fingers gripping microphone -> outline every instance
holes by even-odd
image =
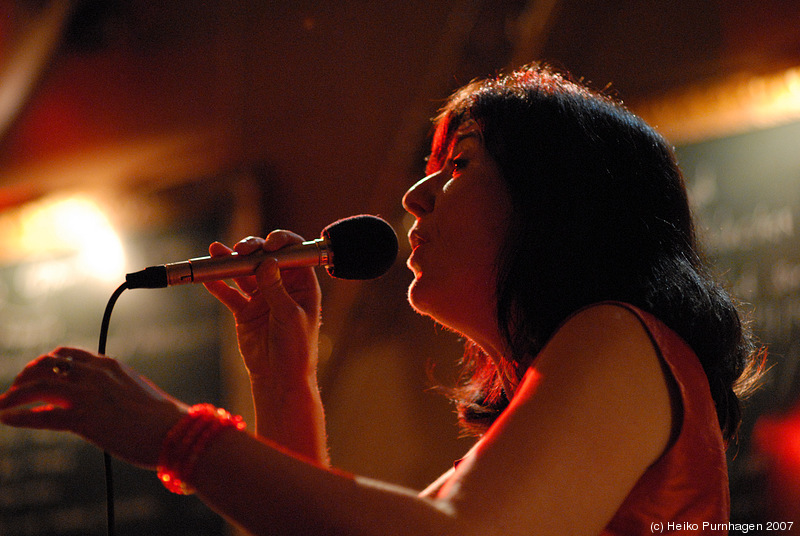
[[[148,267],[142,271],[126,274],[127,288],[162,288],[181,284],[196,283],[253,275],[260,262],[270,257],[277,258],[280,268],[291,268],[315,266],[325,266],[331,276],[342,279],[372,279],[383,275],[395,261],[398,250],[397,236],[390,225],[378,217],[367,215],[357,215],[334,222],[325,228],[318,239],[286,247],[272,252],[257,251],[247,255],[232,254],[220,257],[202,257],[168,264]]]

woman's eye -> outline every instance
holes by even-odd
[[[467,167],[468,161],[466,158],[456,158],[452,160],[452,164],[454,171],[462,171]]]

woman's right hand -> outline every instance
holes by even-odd
[[[233,313],[236,325],[239,348],[252,381],[265,382],[274,388],[281,384],[289,389],[298,382],[305,382],[316,378],[317,348],[321,299],[320,287],[313,268],[295,268],[281,272],[274,258],[268,257],[258,268],[255,276],[235,278],[235,288],[221,281],[205,283],[206,288]],[[270,252],[304,241],[296,234],[283,230],[271,232],[267,238],[248,237],[237,243],[232,250],[218,242],[211,244],[209,251],[212,256],[225,256],[234,251],[243,256],[259,250]]]
[[[230,310],[235,318],[239,348],[250,377],[256,420],[256,434],[274,441],[323,465],[329,464],[323,407],[317,384],[317,365],[321,299],[319,283],[313,268],[294,268],[280,271],[276,259],[269,257],[257,267],[255,276],[236,278],[232,287],[221,281],[205,283],[206,288]],[[274,231],[265,239],[249,237],[236,244],[233,249],[237,254],[246,255],[259,250],[271,252],[302,241],[302,237],[287,231]],[[231,255],[232,250],[219,243],[213,243],[209,249],[211,256]]]

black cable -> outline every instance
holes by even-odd
[[[108,536],[114,536],[115,532],[114,496],[113,491],[113,477],[112,458],[108,452],[104,452],[104,457],[106,484],[107,524],[107,532]],[[105,356],[110,319],[113,308],[121,293],[129,287],[126,281],[116,289],[110,298],[106,306],[101,325],[98,348],[98,353]]]
[[[113,293],[108,302],[104,313],[101,325],[100,336],[98,347],[98,354],[105,355],[109,324],[112,311],[115,304],[122,292],[128,288],[128,283],[126,282],[120,285]]]

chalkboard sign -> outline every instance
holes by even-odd
[[[800,205],[800,124],[795,123],[760,131],[679,147],[678,155],[689,186],[702,241],[716,271],[728,281],[735,295],[746,302],[752,314],[756,333],[769,350],[771,368],[764,387],[746,406],[745,420],[738,445],[729,448],[732,495],[732,519],[746,521],[770,521],[768,499],[764,495],[766,475],[762,474],[763,461],[753,452],[750,437],[754,423],[762,416],[782,413],[798,402],[800,395],[800,372],[797,367],[800,357]]]
[[[15,429],[4,426],[0,428],[0,533],[4,536],[81,536],[106,534],[105,486],[102,451],[69,434]],[[214,300],[199,285],[155,290],[128,290],[121,295],[112,317],[107,352],[134,367],[170,393],[189,403],[204,402],[219,403],[220,391],[218,318],[221,311]],[[96,350],[100,324],[105,304],[117,284],[100,283],[74,270],[74,259],[68,256],[0,268],[0,389],[5,390],[24,365],[40,354],[65,344]],[[116,526],[118,535],[223,535],[225,523],[194,497],[180,497],[163,489],[153,474],[115,461],[114,467]],[[142,266],[185,259],[203,254],[211,239],[194,231],[183,233],[155,233],[126,243],[130,264],[142,260]]]

